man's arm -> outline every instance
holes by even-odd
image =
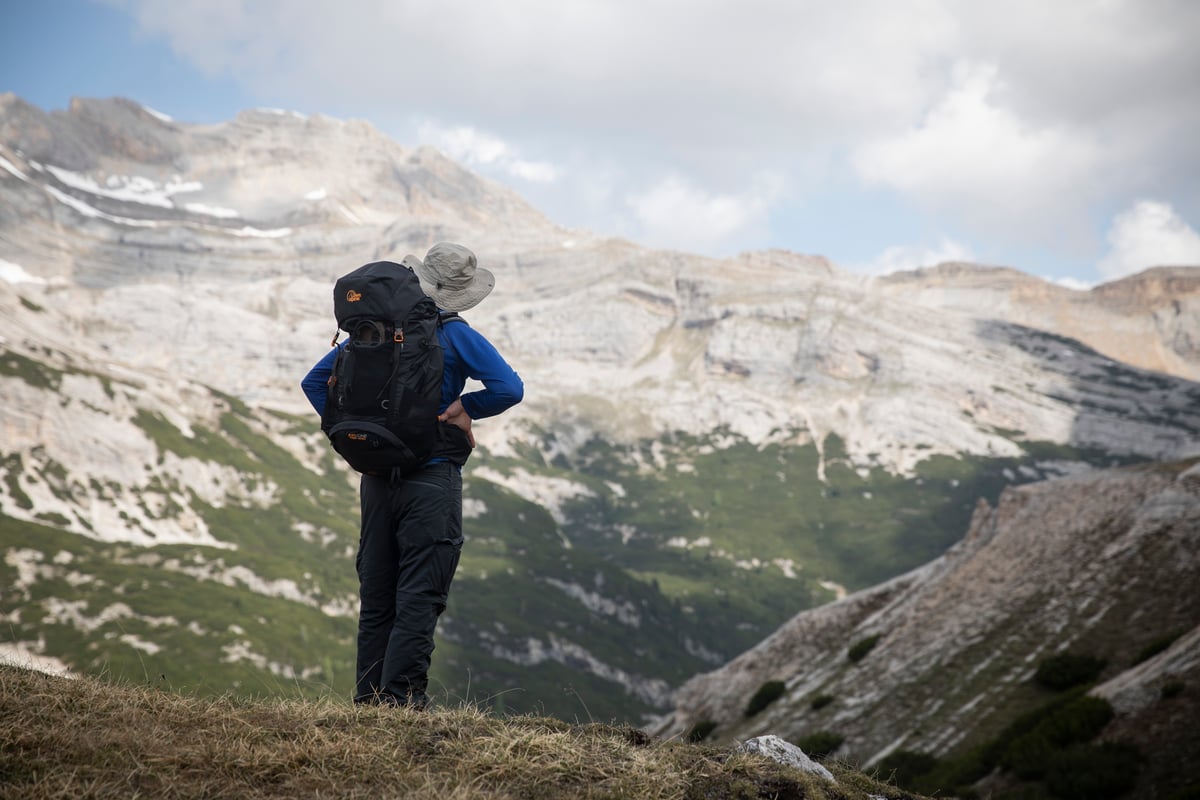
[[[332,372],[334,361],[340,349],[340,345],[330,349],[312,368],[301,382],[301,387],[307,398],[319,415],[323,415],[328,393],[328,382]]]
[[[522,401],[524,390],[523,382],[519,376],[485,337],[467,325],[447,325],[446,331],[468,377],[483,382],[484,389],[465,394],[456,400],[464,413],[471,419],[481,419],[499,414]],[[447,414],[451,411],[453,405],[445,410]]]

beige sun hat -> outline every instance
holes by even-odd
[[[403,262],[411,266],[419,278],[422,289],[445,311],[466,311],[481,302],[494,288],[495,280],[493,273],[486,269],[478,266],[475,254],[465,246],[441,241],[430,248],[423,261],[410,256]]]

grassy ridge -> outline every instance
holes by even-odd
[[[38,799],[64,797],[331,797],[346,798],[391,797],[472,800],[481,798],[703,800],[770,797],[794,800],[911,800],[914,796],[837,764],[830,765],[837,784],[757,756],[672,741],[655,741],[634,728],[606,725],[573,725],[548,717],[490,715],[470,705],[423,713],[393,709],[363,709],[310,701],[264,701],[199,698],[87,678],[73,681],[0,664],[0,781],[5,795]]]

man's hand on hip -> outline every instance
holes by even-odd
[[[475,448],[475,440],[471,429],[472,423],[472,419],[466,412],[460,400],[456,398],[437,419],[442,422],[447,422],[458,427],[466,433],[469,444],[471,448]]]

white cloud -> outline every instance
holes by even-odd
[[[105,0],[135,15],[145,35],[158,37],[203,73],[234,83],[255,101],[344,117],[364,117],[407,145],[423,121],[432,121],[448,138],[438,146],[498,180],[508,180],[563,224],[627,234],[630,195],[647,231],[662,235],[683,227],[658,206],[683,203],[746,230],[762,225],[758,244],[808,251],[816,244],[794,239],[786,212],[760,208],[740,190],[748,176],[772,172],[783,185],[770,202],[811,206],[860,177],[895,193],[898,205],[922,208],[934,230],[972,229],[972,236],[1001,259],[1038,248],[1092,264],[1103,245],[1090,224],[1097,208],[1119,207],[1135,196],[1159,197],[1190,214],[1200,207],[1200,149],[1192,142],[1200,123],[1199,3],[1190,0],[970,3],[953,0],[863,0],[853,3],[696,0],[683,11],[675,0],[644,0],[638,3],[449,0],[436,4],[379,0],[174,0]],[[847,251],[861,252],[855,235],[888,227],[866,216],[837,228]],[[681,175],[682,186],[645,190],[646,176]],[[702,250],[719,235],[692,240],[687,249]],[[838,240],[819,244],[838,259]]]
[[[1087,186],[1103,156],[1089,133],[1062,125],[1036,127],[996,101],[1005,89],[995,65],[961,62],[955,67],[953,83],[945,95],[918,125],[891,136],[874,139],[862,145],[853,156],[854,166],[866,181],[888,186],[964,217],[969,222],[1005,225],[1056,225],[1076,208],[1063,199]]]
[[[904,245],[889,247],[873,260],[863,271],[874,274],[885,274],[900,271],[912,270],[948,262],[970,262],[974,260],[974,255],[970,247],[944,237],[936,247]]]
[[[499,139],[480,132],[468,126],[461,126],[450,129],[439,129],[429,126],[421,130],[421,139],[431,140],[450,157],[469,164],[484,165],[491,165],[509,157],[509,146]]]
[[[1092,288],[1093,284],[1089,282],[1069,277],[1052,279],[1053,283],[1075,291],[1086,291]]]
[[[630,195],[626,200],[641,227],[640,239],[651,245],[714,254],[727,254],[742,247],[745,242],[761,235],[767,226],[770,206],[778,185],[777,181],[766,175],[759,177],[751,188],[736,194],[713,194],[697,187],[681,176],[672,174],[641,193]]]
[[[469,166],[497,170],[513,177],[536,183],[551,183],[559,177],[560,171],[551,163],[530,161],[520,158],[513,147],[501,139],[466,125],[446,128],[426,123],[418,130],[418,138],[424,142],[431,143],[452,159]]]
[[[1200,234],[1190,226],[1166,203],[1144,200],[1116,216],[1108,235],[1111,250],[1096,266],[1106,279],[1114,279],[1156,266],[1200,266]]]
[[[556,181],[561,173],[554,165],[549,163],[528,161],[517,159],[506,167],[512,176],[526,181],[538,183],[548,183]]]

